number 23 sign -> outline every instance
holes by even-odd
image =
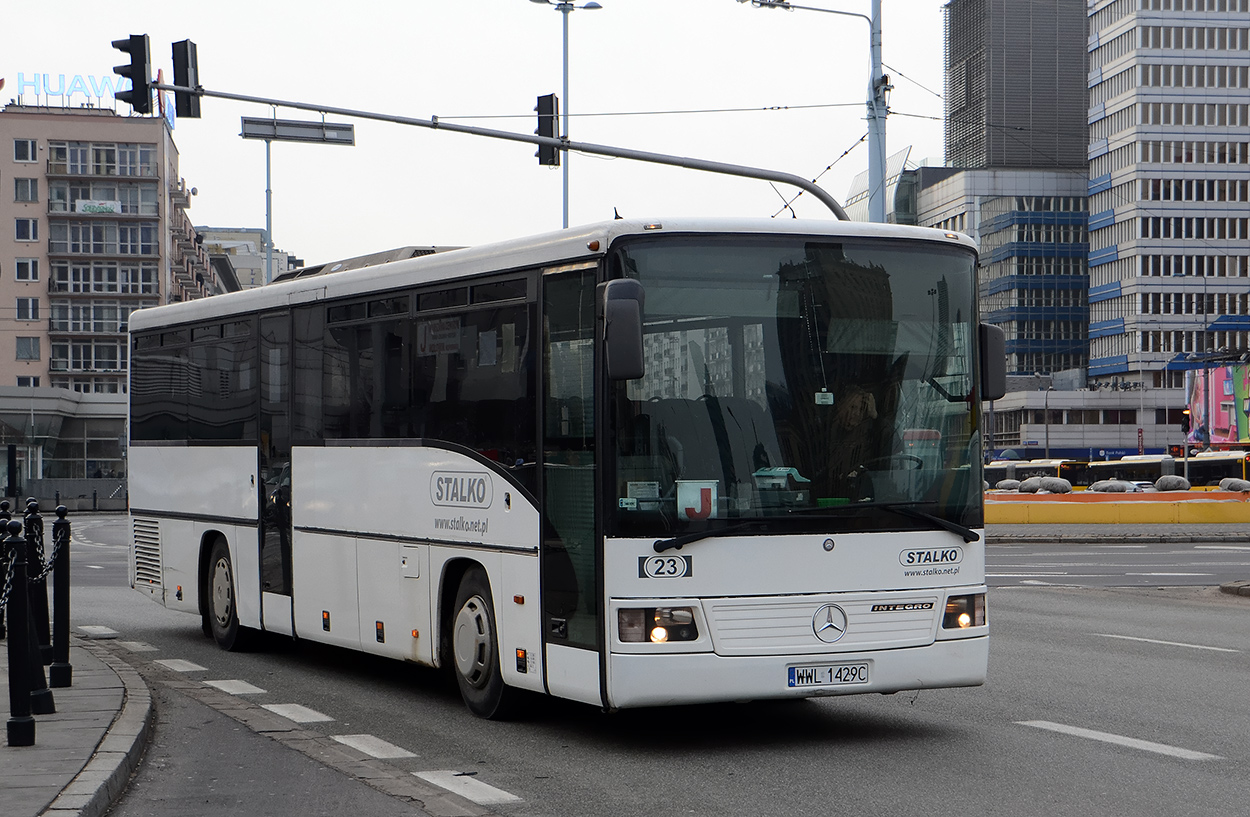
[[[692,556],[673,555],[675,556],[639,556],[639,578],[684,578],[692,576]]]

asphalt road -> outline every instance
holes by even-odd
[[[202,637],[196,617],[168,611],[105,579],[123,562],[109,551],[110,525],[90,528],[101,547],[75,550],[74,624],[100,624],[120,632],[110,644],[160,683],[182,659],[200,667],[177,673],[187,683],[243,681],[262,691],[239,695],[257,706],[300,705],[330,720],[305,723],[302,728],[331,737],[367,735],[412,754],[385,761],[407,773],[456,772],[517,799],[481,807],[509,815],[784,815],[821,813],[867,815],[983,813],[998,815],[1242,815],[1250,811],[1250,700],[1244,693],[1250,666],[1250,600],[1221,594],[1196,576],[1150,581],[1151,587],[997,587],[990,600],[991,680],[982,688],[802,701],[626,711],[608,715],[582,705],[540,698],[514,723],[483,722],[468,715],[444,675],[330,648],[272,640],[258,653],[226,654]],[[212,709],[161,693],[157,736],[187,735],[156,744],[114,817],[172,813],[235,814],[239,801],[271,815],[318,815],[351,780],[323,776],[262,741],[246,757],[224,758],[212,748],[220,723]],[[1246,555],[1153,545],[1142,551],[1107,548],[1087,566],[1069,571],[1064,581],[1126,583],[1134,572],[1213,573],[1213,561],[1246,562]],[[1035,550],[991,548],[990,572],[1060,571],[1053,565],[1083,559],[1080,549],[1039,545]],[[397,801],[391,809],[356,808],[357,813],[408,814]],[[94,557],[101,569],[79,568]],[[297,791],[323,792],[310,799]]]

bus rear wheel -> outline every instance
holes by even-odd
[[[513,711],[517,691],[505,685],[501,677],[498,633],[490,588],[485,571],[474,567],[463,576],[458,589],[451,629],[451,654],[453,671],[465,705],[476,716],[489,719],[504,719]]]
[[[206,580],[207,601],[206,608],[206,618],[211,634],[221,648],[230,651],[239,651],[246,647],[248,631],[240,625],[237,612],[233,571],[229,548],[225,540],[218,538],[211,549]]]

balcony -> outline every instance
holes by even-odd
[[[94,164],[83,162],[73,162],[49,159],[47,163],[47,176],[52,177],[80,178],[84,177],[137,178],[159,178],[159,165],[155,163],[121,166],[109,164]]]

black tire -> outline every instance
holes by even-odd
[[[230,651],[239,651],[246,648],[250,631],[240,626],[236,605],[233,569],[228,546],[224,539],[219,539],[212,545],[205,581],[205,617],[211,634],[221,648]]]
[[[451,624],[451,666],[466,707],[476,716],[488,719],[504,719],[514,711],[518,691],[505,685],[501,676],[497,629],[492,597],[486,574],[481,568],[472,568],[462,578],[457,594]]]

